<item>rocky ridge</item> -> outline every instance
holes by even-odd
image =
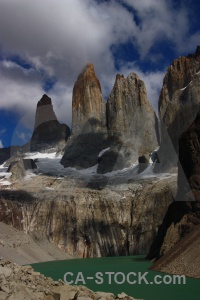
[[[13,183],[12,190],[0,190],[0,221],[31,234],[33,238],[45,237],[51,242],[70,255],[74,255],[80,257],[97,257],[113,255],[138,254],[146,254],[153,240],[161,223],[168,206],[173,200],[173,189],[176,189],[176,177],[170,177],[162,180],[158,179],[152,180],[113,184],[112,182],[105,184],[103,181],[101,189],[97,188],[95,184],[100,186],[100,179],[97,183],[90,181],[86,187],[82,180],[76,180],[68,178],[58,179],[56,177],[40,175],[33,177],[28,180]]]

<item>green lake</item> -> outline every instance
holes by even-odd
[[[186,278],[186,284],[177,284],[169,283],[172,279],[167,275],[166,280],[167,284],[162,283],[160,284],[155,284],[154,279],[156,275],[163,276],[158,278],[158,282],[163,281],[163,278],[166,274],[148,270],[151,265],[150,261],[146,260],[144,256],[122,256],[120,257],[92,258],[88,259],[78,259],[59,261],[54,261],[35,264],[32,264],[32,267],[46,276],[55,279],[53,280],[64,279],[65,274],[69,272],[66,277],[67,281],[77,281],[77,284],[84,285],[95,291],[111,292],[115,294],[123,292],[136,298],[150,300],[200,300],[200,280],[198,279]],[[145,274],[143,273],[148,272],[144,279],[141,278],[140,284],[134,282],[139,280],[139,276]],[[104,274],[107,272],[115,272],[112,274]],[[101,272],[98,275],[97,272]]]

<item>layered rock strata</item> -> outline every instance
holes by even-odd
[[[0,220],[19,229],[31,234],[33,236],[46,236],[50,241],[69,254],[81,257],[93,257],[142,254],[146,254],[154,238],[161,223],[168,206],[173,200],[174,179],[155,180],[155,182],[137,182],[107,186],[99,190],[92,188],[82,188],[77,181],[67,179],[59,180],[55,178],[39,177],[35,176],[25,185],[31,190],[23,191],[23,187],[18,182],[18,190],[0,191]],[[43,186],[39,186],[42,182]],[[48,187],[49,191],[44,186]]]

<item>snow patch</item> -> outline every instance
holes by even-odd
[[[110,148],[109,146],[108,148],[106,148],[99,152],[98,157],[100,157],[106,152],[111,149]]]
[[[24,180],[28,180],[33,179],[31,178],[38,176],[34,173],[30,172],[29,174],[28,172],[24,178]]]
[[[57,152],[49,153],[43,153],[39,152],[35,152],[33,153],[25,153],[25,158],[34,159],[32,160],[37,159],[45,159],[43,158],[53,159],[57,158],[58,159],[60,158],[61,160],[62,156],[61,155],[57,156],[56,153]]]
[[[191,80],[190,83],[186,86],[184,88],[180,89],[182,91],[186,89],[192,82]]]
[[[85,169],[78,170],[79,173],[85,175],[92,175],[93,173],[97,173],[97,170],[98,164],[95,165],[89,168]]]
[[[11,183],[9,181],[5,180],[0,180],[0,185],[4,186],[11,185]]]

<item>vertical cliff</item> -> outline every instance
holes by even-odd
[[[135,148],[138,148],[138,152],[145,153],[155,149],[157,145],[156,120],[157,119],[154,110],[149,102],[147,97],[146,88],[144,83],[136,73],[132,73],[126,78],[122,75],[117,75],[114,86],[108,99],[107,106],[107,110],[108,130],[110,135],[118,136],[122,141],[130,140],[134,140]]]
[[[138,161],[138,158],[145,155],[149,161],[149,155],[158,145],[158,122],[157,117],[147,97],[146,88],[144,82],[135,73],[131,73],[127,78],[118,74],[116,77],[115,83],[107,102],[107,116],[108,132],[109,138],[115,140],[116,144],[102,156],[99,163],[98,172],[103,173],[122,168],[127,167]]]
[[[72,105],[72,131],[73,135],[75,135],[93,132],[101,132],[106,130],[106,105],[102,95],[100,82],[99,81],[95,74],[94,68],[93,64],[87,64],[83,71],[79,76],[74,86],[73,92]]]
[[[31,186],[34,180],[36,184],[33,192],[16,190],[0,192],[0,220],[19,229],[29,233],[37,238],[45,236],[52,242],[69,254],[81,257],[95,257],[121,255],[146,254],[165,213],[167,207],[173,199],[171,189],[174,184],[174,179],[158,180],[154,182],[144,183],[144,185],[138,183],[121,184],[123,185],[98,190],[78,187],[78,182],[64,180],[62,187],[57,186],[60,181],[54,178],[50,179],[40,177],[32,179]],[[52,190],[39,189],[40,184],[43,180],[51,182]]]
[[[178,143],[180,135],[184,132],[195,118],[197,113],[200,102],[200,48],[198,45],[195,54],[191,54],[186,57],[180,57],[174,61],[168,69],[163,82],[163,86],[160,94],[159,103],[159,113],[161,125],[161,146],[159,156],[162,165],[165,169],[172,166],[175,166],[177,162],[178,148]]]
[[[35,124],[34,129],[35,129],[43,123],[45,122],[54,121],[58,121],[54,111],[52,103],[51,98],[49,98],[45,93],[39,101],[38,101],[36,109],[35,118]]]

